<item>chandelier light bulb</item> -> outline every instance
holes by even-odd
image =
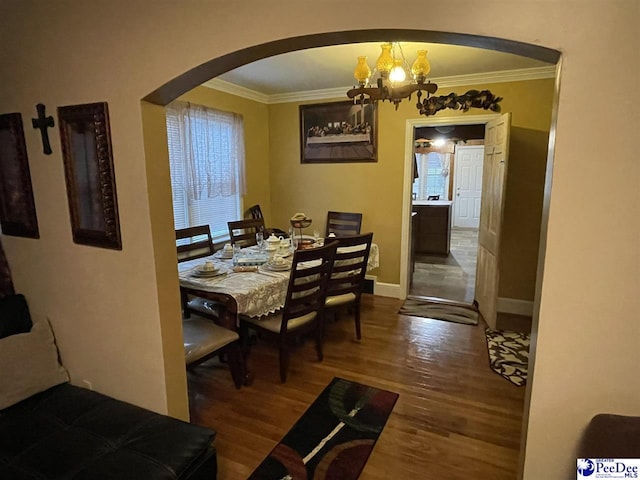
[[[394,83],[401,82],[405,81],[406,77],[406,73],[402,65],[402,60],[395,60],[394,65],[389,74],[389,80]]]

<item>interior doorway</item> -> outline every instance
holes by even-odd
[[[415,157],[415,172],[412,191],[412,208],[411,276],[408,294],[409,298],[435,299],[471,305],[475,298],[475,290],[480,202],[482,186],[482,164],[484,149],[484,123],[474,124],[414,126],[412,153]]]

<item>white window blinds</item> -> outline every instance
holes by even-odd
[[[167,106],[167,131],[171,176],[175,229],[198,225],[209,224],[214,240],[228,237],[227,221],[241,219],[241,198],[244,191],[244,138],[242,117],[236,114],[218,111],[207,107],[180,102],[174,102]]]

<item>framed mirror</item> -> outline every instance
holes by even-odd
[[[0,223],[3,234],[8,235],[35,238],[39,238],[39,232],[29,167],[22,121],[20,113],[0,114]]]
[[[108,112],[108,106],[106,102],[58,107],[58,115],[73,239],[75,243],[119,250],[122,248],[119,221]]]

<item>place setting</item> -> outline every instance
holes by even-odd
[[[205,261],[205,262],[197,266],[190,272],[190,276],[201,278],[209,278],[224,275],[226,272],[217,267],[213,262],[209,261]]]
[[[222,249],[214,253],[214,257],[219,259],[223,259],[229,260],[233,258],[233,254],[234,254],[232,245],[230,243],[226,243]]]
[[[291,269],[291,262],[280,256],[276,256],[265,263],[262,267],[265,270],[276,272],[285,272]]]

